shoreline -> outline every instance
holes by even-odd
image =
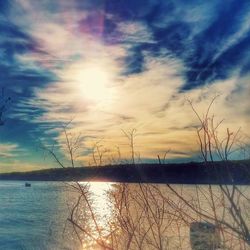
[[[6,173],[0,174],[0,180],[44,181],[83,181],[116,182],[139,183],[154,183],[185,184],[215,184],[213,185],[225,184],[250,185],[250,160],[246,161],[234,161],[225,163],[223,162],[216,162],[207,164],[195,162],[176,164],[160,164],[112,165],[100,167],[87,167],[65,168],[58,168],[25,172]]]

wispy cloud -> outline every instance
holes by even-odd
[[[28,153],[24,151],[19,145],[15,144],[5,143],[7,144],[0,144],[0,157],[3,158],[13,158],[19,155],[20,153],[23,154]]]
[[[16,0],[13,4],[6,3],[0,18],[0,30],[3,34],[0,39],[0,72],[0,79],[9,90],[15,99],[10,116],[11,121],[9,127],[3,128],[11,141],[15,140],[26,148],[32,143],[31,138],[40,139],[50,145],[55,141],[62,147],[63,141],[62,125],[72,120],[70,131],[75,134],[81,132],[84,136],[85,153],[81,159],[87,162],[95,141],[102,138],[105,146],[114,150],[120,144],[126,156],[130,153],[121,130],[137,129],[136,148],[145,159],[151,159],[171,148],[170,158],[178,158],[197,157],[197,143],[195,137],[196,118],[185,99],[192,99],[199,112],[204,112],[208,103],[215,94],[221,94],[212,110],[219,118],[225,118],[224,128],[229,127],[236,130],[240,126],[248,134],[250,111],[248,102],[250,71],[249,50],[250,43],[249,10],[250,6],[247,1],[230,0],[227,6],[215,0],[211,1],[186,2],[182,1],[92,1],[69,1],[63,0],[56,3],[49,1]],[[6,157],[15,151],[14,144],[8,144],[3,151]],[[23,133],[10,133],[17,126]]]

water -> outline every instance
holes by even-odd
[[[81,187],[86,187],[88,200],[90,203],[89,207],[83,198],[78,210],[74,217],[75,221],[84,229],[80,231],[82,242],[78,240],[73,230],[72,224],[67,221],[80,193],[75,191],[75,187],[70,189],[68,184],[60,182],[31,182],[31,187],[25,187],[24,182],[18,181],[0,181],[0,250],[36,249],[49,250],[65,249],[74,250],[103,249],[94,243],[92,237],[100,239],[96,231],[96,226],[90,212],[90,207],[95,215],[102,240],[106,245],[110,243],[109,233],[115,228],[112,238],[116,240],[114,250],[125,249],[126,243],[134,229],[134,234],[131,243],[130,249],[138,249],[137,244],[143,238],[142,249],[149,250],[154,249],[153,244],[163,243],[163,249],[190,249],[189,230],[189,222],[203,220],[196,214],[164,184],[150,185],[106,183],[98,182],[80,183]],[[208,215],[212,215],[211,204],[209,197],[208,186],[172,185],[174,189],[192,205]],[[216,198],[216,212],[219,217],[223,214],[223,218],[231,223],[231,218],[227,216],[227,204],[222,204],[218,187],[214,186],[213,193]],[[231,235],[226,249],[249,249],[247,245],[242,248],[241,242],[235,242]],[[244,219],[250,221],[250,208],[249,202],[240,206],[246,210],[243,214]],[[244,199],[245,195],[250,195],[250,188],[245,186],[240,188],[244,192],[243,201],[239,199],[238,203],[250,200]],[[116,226],[122,222],[124,227],[120,228]],[[90,237],[83,230],[88,230]]]
[[[68,214],[67,197],[64,183],[46,182],[31,182],[31,187],[25,187],[24,182],[2,181],[0,183],[0,249],[8,250],[27,249],[72,249],[72,245],[77,250],[77,246],[73,239],[65,238],[67,236],[63,232]]]

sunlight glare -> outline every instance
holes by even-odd
[[[110,86],[112,82],[112,78],[110,74],[104,69],[100,67],[96,66],[91,66],[93,67],[87,67],[77,73],[76,79],[79,84],[81,94],[87,99],[94,102],[106,102],[112,98],[112,90]]]
[[[112,212],[112,207],[108,196],[108,192],[110,192],[113,188],[113,183],[111,182],[89,182],[89,191],[94,201],[94,209],[100,217],[99,220],[100,225],[104,228],[108,226],[107,225],[108,221],[111,221],[113,210]],[[82,185],[86,185],[87,182],[78,182]]]

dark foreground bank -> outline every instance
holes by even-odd
[[[250,184],[250,160],[246,161],[236,161],[224,163],[222,162],[218,162],[205,165],[204,163],[195,163],[195,162],[179,164],[154,164],[120,165],[97,167],[62,168],[50,169],[28,172],[20,172],[0,174],[0,180],[15,180],[38,181],[100,181],[123,182],[134,182],[157,183],[188,184],[238,184],[246,185]]]

